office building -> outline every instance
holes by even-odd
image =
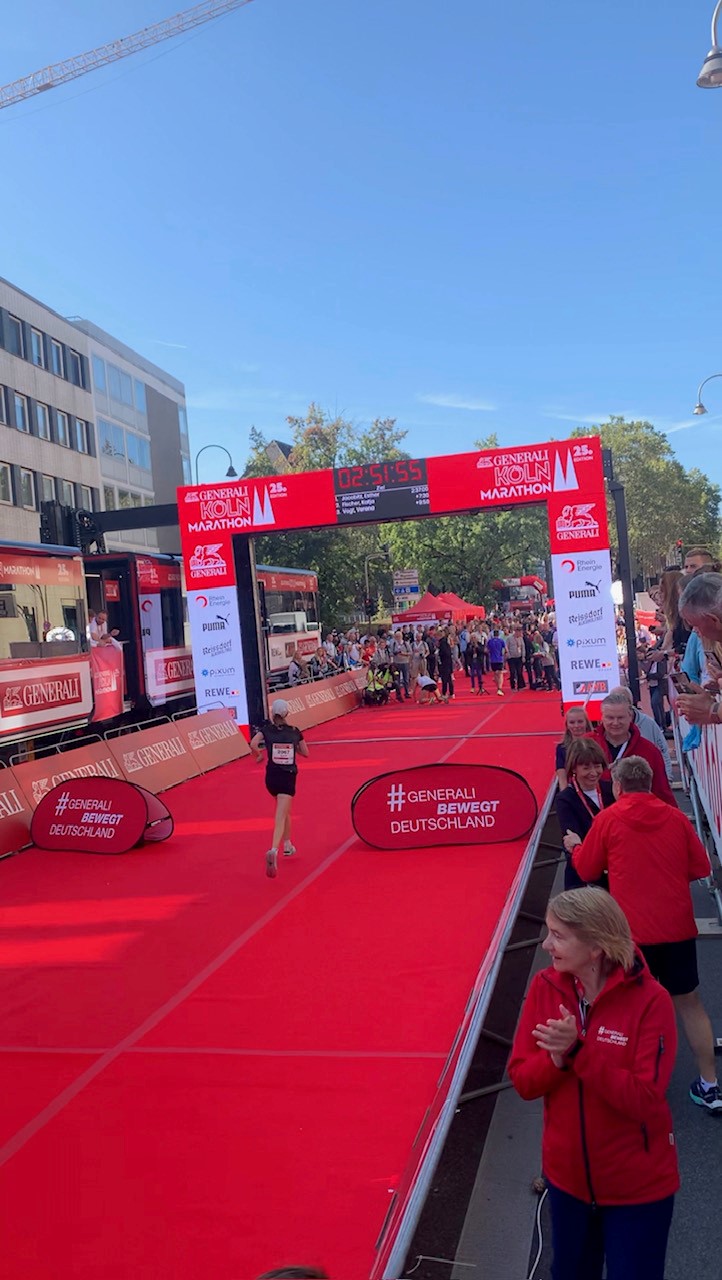
[[[89,510],[118,510],[174,502],[176,487],[192,479],[183,384],[87,320],[69,320],[0,278],[0,539],[39,542],[40,503],[46,499]],[[141,530],[105,534],[108,549],[179,552],[177,529]]]

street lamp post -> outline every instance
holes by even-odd
[[[703,65],[696,83],[700,88],[713,88],[722,86],[722,48],[719,44],[718,35],[718,26],[720,14],[722,10],[722,0],[717,0],[712,18],[711,29],[711,42],[712,46],[704,61]]]
[[[368,620],[370,621],[371,615],[368,611],[368,603],[370,596],[369,562],[380,559],[389,563],[389,548],[387,544],[385,549],[378,552],[369,554],[365,558],[365,586],[366,590],[365,601]]]
[[[203,452],[210,448],[220,449],[225,453],[229,461],[229,466],[225,476],[228,478],[237,478],[237,473],[233,466],[232,458],[229,451],[223,446],[215,444],[208,444],[200,449],[196,455],[195,460],[195,466],[196,486],[199,482],[198,477],[198,461]]]
[[[717,373],[712,375],[711,375],[702,381],[698,389],[696,406],[694,408],[693,413],[698,416],[706,414],[708,412],[701,400],[701,393],[702,389],[707,383],[715,378],[722,377],[722,373]],[[720,5],[722,5],[722,0],[720,0]]]

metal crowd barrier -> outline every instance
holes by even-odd
[[[698,834],[708,852],[713,871],[706,881],[707,887],[714,901],[719,921],[722,925],[722,894],[715,873],[722,861],[722,725],[701,725],[699,746],[685,752],[683,744],[692,726],[677,710],[677,694],[670,680],[668,698],[671,707],[675,749],[684,788],[689,797]]]

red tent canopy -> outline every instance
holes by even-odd
[[[464,600],[453,592],[444,592],[439,597],[440,600],[448,603],[454,614],[460,614],[464,619],[472,617],[486,618],[486,609],[482,606],[472,604]]]
[[[441,620],[449,617],[452,612],[452,608],[443,598],[434,596],[428,590],[414,606],[402,612],[393,615],[391,619],[395,622],[435,619]]]

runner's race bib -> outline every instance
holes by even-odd
[[[274,743],[272,746],[272,760],[273,764],[285,766],[292,766],[294,763],[294,747],[292,743]]]

